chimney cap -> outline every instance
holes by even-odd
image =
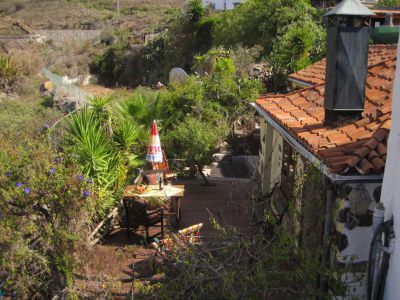
[[[371,16],[375,15],[369,8],[364,5],[358,0],[344,0],[336,6],[325,14],[325,16],[343,15],[344,16]]]

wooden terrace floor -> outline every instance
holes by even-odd
[[[203,223],[203,227],[201,231],[201,235],[207,236],[215,234],[210,221],[210,212],[219,224],[225,226],[234,226],[240,229],[246,229],[248,226],[248,220],[244,208],[247,202],[250,198],[255,184],[251,182],[237,181],[230,182],[224,181],[215,181],[216,186],[203,186],[201,180],[185,180],[178,183],[185,185],[185,194],[182,203],[181,212],[182,214],[181,229],[198,223]]]
[[[88,261],[76,277],[78,286],[92,295],[101,289],[98,282],[88,279],[97,276],[114,279],[121,282],[121,287],[113,292],[115,299],[124,299],[129,294],[132,279],[157,280],[148,263],[149,251],[153,251],[151,247],[141,246],[140,239],[145,232],[139,230],[128,240],[124,228],[111,233],[103,242],[93,247],[88,254]],[[203,180],[180,180],[175,183],[185,185],[185,193],[181,207],[182,218],[180,229],[189,226],[199,223],[204,223],[200,234],[205,237],[214,235],[215,231],[210,222],[211,213],[221,226],[234,226],[242,230],[248,229],[248,218],[243,207],[246,201],[249,201],[252,191],[255,186],[254,182],[239,180],[234,182],[224,181],[215,181],[216,186],[202,186]],[[131,268],[134,264],[134,274]]]

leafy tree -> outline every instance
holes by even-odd
[[[226,123],[220,121],[212,123],[198,118],[190,117],[186,117],[182,123],[176,125],[168,136],[169,142],[175,149],[175,150],[180,156],[189,160],[193,168],[197,165],[197,169],[207,184],[210,185],[210,184],[203,172],[203,167],[210,162],[212,154],[214,153],[218,145],[224,138],[227,131]]]
[[[187,14],[191,22],[195,23],[201,20],[205,13],[205,10],[202,4],[201,0],[189,0],[188,3]]]
[[[399,7],[400,5],[400,1],[398,0],[379,0],[377,4],[377,6],[384,7]]]
[[[267,59],[271,67],[272,75],[273,89],[275,92],[278,88],[279,83],[285,82],[286,76],[293,72],[300,70],[308,66],[316,60],[319,59],[324,50],[320,45],[323,45],[326,37],[324,32],[313,21],[308,20],[301,23],[293,23],[287,27],[287,29],[285,33],[277,39],[270,54]]]
[[[209,75],[204,76],[205,96],[206,99],[211,99],[219,104],[225,109],[228,122],[232,124],[239,117],[249,108],[249,103],[257,97],[262,88],[260,80],[249,79],[248,75],[243,75],[236,71],[236,68],[230,52],[226,52],[222,51],[221,55],[217,54],[214,50],[211,50],[210,56],[215,56],[213,64]],[[208,57],[209,53],[203,56]],[[203,60],[208,60],[207,58],[203,58]]]
[[[225,47],[233,47],[239,44],[249,48],[259,44],[262,48],[261,56],[270,64],[272,69],[271,86],[275,91],[280,83],[284,83],[286,75],[319,59],[323,56],[325,40],[323,27],[321,23],[322,18],[319,12],[306,0],[249,0],[244,3],[234,10],[216,16],[214,35],[214,45],[221,45]]]
[[[231,132],[233,122],[245,112],[251,109],[249,102],[258,95],[262,84],[257,80],[252,80],[245,76],[238,75],[233,62],[228,53],[223,51],[220,56],[218,51],[212,50],[210,54],[196,57],[199,66],[202,62],[207,62],[210,73],[198,76],[190,76],[184,83],[171,85],[169,89],[161,92],[161,104],[160,118],[162,126],[161,138],[166,142],[169,155],[189,160],[192,166],[197,165],[201,175],[207,181],[202,171],[204,165],[210,162],[211,157],[218,145]]]

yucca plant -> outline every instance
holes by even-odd
[[[99,116],[103,115],[109,109],[107,109],[110,102],[111,102],[112,98],[111,96],[93,96],[89,98],[89,101],[90,105],[95,113]]]
[[[94,111],[84,107],[80,112],[76,112],[66,119],[68,132],[69,132],[69,140],[72,144],[78,160],[81,165],[83,173],[88,177],[95,179],[100,186],[109,186],[115,181],[118,170],[114,167],[115,163],[111,163],[117,156],[109,140],[103,130],[98,117]]]
[[[140,165],[141,161],[135,153],[137,149],[138,142],[142,135],[142,129],[131,121],[130,119],[120,118],[119,122],[113,132],[113,141],[118,153],[119,161],[119,174],[117,186],[119,186],[126,180],[126,176],[129,170]]]
[[[125,151],[130,149],[135,146],[140,135],[141,128],[130,120],[125,118],[120,118],[119,122],[113,132],[113,140],[119,150]]]
[[[107,135],[110,136],[112,135],[112,119],[110,107],[110,104],[113,99],[111,96],[92,96],[92,97],[87,100],[89,100],[89,104],[94,113],[98,119],[100,123],[104,128]]]

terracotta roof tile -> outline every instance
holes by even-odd
[[[364,146],[368,148],[368,152],[371,152],[369,150],[374,150],[378,145],[379,143],[379,141],[374,138],[371,138],[371,139],[367,141],[364,145]]]
[[[316,85],[323,84],[325,80],[325,73],[326,59],[324,59],[304,69],[290,75],[289,74],[289,79],[299,80],[297,81],[303,82],[309,85]],[[388,60],[395,59],[397,56],[397,45],[370,45],[369,50],[368,65],[371,66],[381,63]],[[393,80],[394,74],[386,69],[394,67],[393,62],[389,61],[388,63],[381,66],[378,66],[371,72],[378,73],[382,70],[381,75],[387,79]]]
[[[354,152],[354,155],[357,155],[360,159],[361,157],[361,159],[365,157],[369,154],[370,150],[370,149],[364,146],[365,147],[362,147],[358,149]]]
[[[376,157],[379,157],[379,155],[376,151],[372,150],[373,151],[370,151],[368,155],[368,159],[370,160]]]
[[[392,122],[391,119],[387,119],[389,120],[385,120],[384,122],[380,127],[380,128],[390,130]]]
[[[387,148],[384,144],[380,143],[379,143],[376,148],[377,153],[380,155],[386,155],[387,153]]]
[[[358,165],[355,167],[360,171],[358,172],[362,174],[366,174],[370,173],[370,171],[374,170],[374,166],[366,159],[362,159]]]
[[[339,156],[334,156],[330,158],[326,158],[326,162],[331,163],[341,162],[345,162],[348,158],[349,157],[345,155],[341,155]]]
[[[346,165],[350,167],[355,167],[361,160],[362,159],[358,156],[349,156],[347,160],[346,161]]]
[[[323,107],[324,97],[324,87],[323,82],[319,85],[285,95],[269,95],[260,97],[256,102],[264,110],[312,153],[318,157],[329,167],[331,172],[339,173],[356,171],[361,174],[378,173],[383,171],[387,152],[387,141],[391,124],[392,89],[396,65],[396,59],[395,55],[396,47],[391,45],[385,46],[378,45],[370,48],[370,61],[378,61],[378,65],[370,66],[368,70],[365,109],[362,120],[345,120],[335,128],[324,126],[325,112]],[[383,62],[379,53],[394,56]],[[326,64],[323,59],[317,66],[319,70]]]
[[[376,14],[381,14],[385,15],[389,13],[392,13],[393,15],[398,14],[400,14],[400,10],[397,8],[374,8],[373,11]]]
[[[389,132],[385,129],[381,128],[382,129],[378,129],[373,135],[373,137],[379,141],[380,142],[382,142],[386,137],[388,133]]]
[[[384,168],[385,166],[385,162],[382,158],[378,157],[375,157],[369,160],[376,170],[380,170]]]
[[[358,127],[363,127],[370,123],[370,122],[369,118],[364,118],[360,120],[355,122],[354,124]]]

